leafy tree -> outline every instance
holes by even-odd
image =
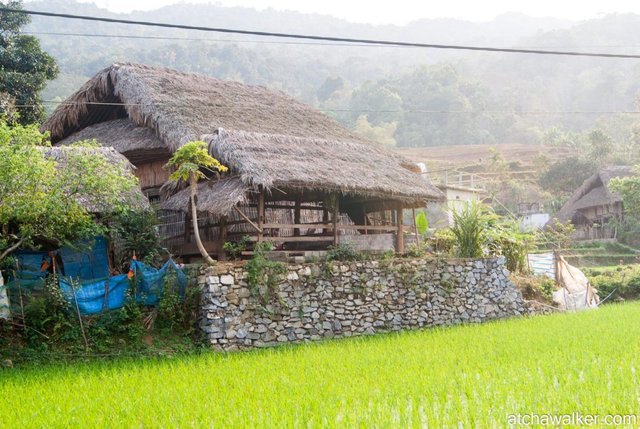
[[[170,176],[170,180],[175,181],[183,181],[188,183],[190,188],[190,195],[192,219],[195,239],[198,248],[203,258],[208,264],[213,265],[215,262],[210,256],[202,243],[199,232],[196,202],[197,196],[197,183],[199,179],[205,179],[206,175],[200,169],[205,169],[223,172],[228,170],[227,166],[222,165],[218,160],[209,155],[206,142],[200,141],[190,141],[176,151],[166,166],[175,170]]]
[[[328,77],[317,91],[317,97],[320,102],[324,102],[330,98],[335,92],[344,89],[344,80],[340,77],[332,78],[334,77]]]
[[[366,115],[361,115],[356,122],[355,128],[355,132],[373,141],[375,141],[388,146],[396,146],[396,141],[394,138],[394,134],[398,123],[381,123],[377,126],[370,124]]]
[[[402,102],[401,97],[384,82],[376,83],[369,81],[353,92],[350,105],[353,119],[359,118],[362,115],[366,115],[368,121],[375,126],[385,123],[391,123],[399,120],[401,116]]]
[[[620,178],[620,177],[611,179],[609,186],[615,192],[619,193],[622,197],[625,215],[640,220],[640,165],[638,165],[633,168],[634,175]]]
[[[105,225],[98,222],[91,212],[114,213],[131,206],[137,181],[131,173],[110,163],[92,144],[77,144],[76,150],[66,149],[59,162],[46,155],[48,148],[47,136],[40,133],[35,126],[9,126],[4,121],[0,123],[0,262],[20,247],[37,246],[39,242],[60,245],[105,232]]]
[[[53,58],[41,49],[38,39],[33,36],[20,34],[20,29],[30,21],[29,15],[9,12],[0,12],[0,93],[5,93],[12,97],[12,102],[16,105],[19,116],[18,121],[22,124],[37,123],[44,117],[44,110],[41,105],[39,93],[45,86],[48,81],[54,79],[58,73],[58,69]],[[0,6],[18,10],[22,9],[21,1],[11,0],[7,1],[0,1]],[[0,105],[0,115],[9,113],[2,102]]]
[[[587,140],[589,147],[589,151],[588,158],[600,167],[601,167],[607,164],[611,158],[614,147],[611,137],[603,131],[599,129],[594,129],[587,136]]]
[[[575,191],[584,181],[598,170],[598,165],[592,160],[571,156],[552,163],[540,177],[539,184],[545,189],[554,193],[564,195],[568,195]]]

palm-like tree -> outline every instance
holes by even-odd
[[[188,183],[190,188],[190,195],[192,219],[195,239],[198,248],[202,256],[207,263],[211,265],[215,263],[206,250],[200,238],[196,205],[197,185],[198,180],[206,178],[205,174],[200,169],[208,169],[223,172],[229,169],[208,153],[206,143],[202,141],[191,141],[184,145],[176,151],[165,167],[174,168],[174,172],[170,176],[170,180],[175,181],[184,181]]]

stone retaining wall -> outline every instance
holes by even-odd
[[[268,289],[264,286],[252,289],[246,281],[247,274],[243,266],[227,264],[204,269],[199,279],[203,294],[200,325],[213,347],[220,350],[233,350],[336,337],[345,337],[432,326],[471,323],[526,314],[529,310],[519,291],[509,279],[504,266],[504,259],[477,260],[403,259],[384,261],[312,263],[287,266],[286,272],[275,287]]]

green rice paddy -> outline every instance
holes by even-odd
[[[318,427],[507,427],[509,414],[636,414],[640,412],[640,303],[609,306],[576,314],[562,314],[473,325],[402,333],[227,355],[213,353],[162,359],[124,359],[0,370],[0,427]]]

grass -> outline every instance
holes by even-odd
[[[32,427],[312,427],[324,426],[399,427],[415,426],[444,427],[504,427],[509,413],[555,413],[634,414],[639,410],[640,386],[638,357],[640,353],[640,303],[631,303],[575,314],[561,314],[449,328],[409,332],[226,355],[212,353],[163,359],[133,359],[28,367],[0,371],[0,426],[25,428]]]

